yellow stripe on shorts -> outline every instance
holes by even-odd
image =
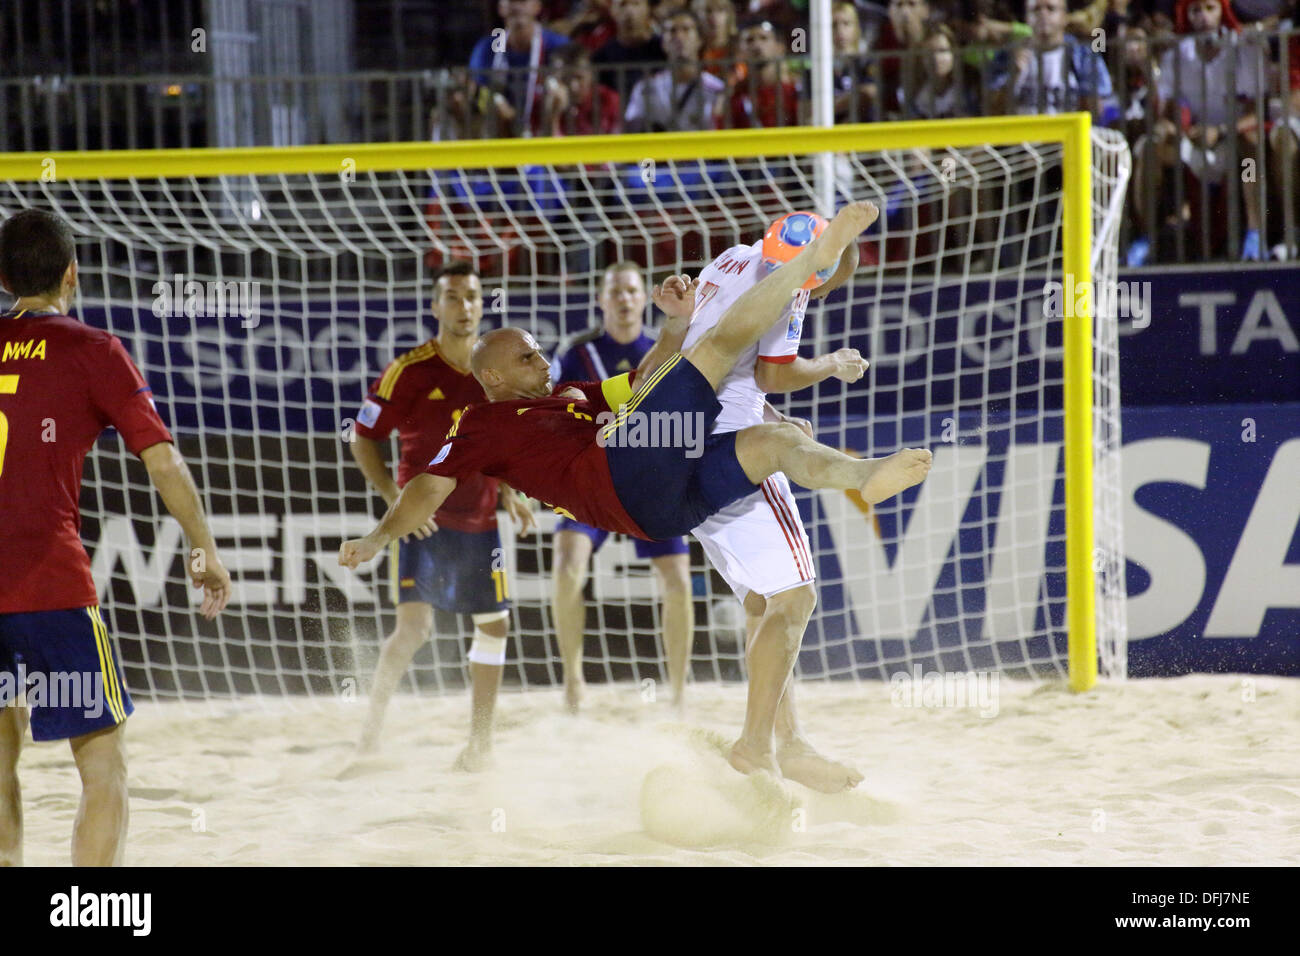
[[[126,719],[111,648],[106,628],[100,615],[98,606],[94,605],[86,609],[91,622],[100,664],[100,669],[103,680],[105,698],[115,723],[120,724]]]

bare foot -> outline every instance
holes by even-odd
[[[771,751],[765,753],[751,747],[742,740],[738,740],[731,749],[727,759],[733,768],[746,775],[762,770],[766,770],[780,779],[781,771]]]
[[[783,775],[812,789],[825,793],[837,793],[854,788],[864,779],[861,773],[852,768],[823,756],[807,745],[797,744],[784,747],[777,755],[777,761]]]
[[[471,739],[464,749],[460,752],[453,765],[453,769],[457,771],[476,773],[490,768],[493,764],[492,752],[490,742]]]
[[[836,266],[844,249],[854,242],[859,234],[872,225],[879,216],[879,209],[869,201],[863,200],[848,204],[838,212],[815,242],[808,247],[815,273]]]
[[[865,463],[872,466],[867,478],[859,488],[860,494],[867,503],[876,504],[924,480],[931,468],[932,453],[926,449],[902,449],[884,459],[875,459]]]
[[[575,716],[579,713],[585,690],[585,683],[580,680],[566,680],[564,684],[564,690],[565,706],[568,713]]]

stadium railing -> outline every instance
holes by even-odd
[[[407,141],[431,138],[493,138],[522,134],[485,107],[492,96],[529,88],[527,71],[494,71],[477,87],[467,66],[434,70],[218,77],[199,75],[24,77],[0,80],[0,152]],[[1293,260],[1300,249],[1297,150],[1291,147],[1300,140],[1300,82],[1300,30],[1243,31],[1241,43],[1258,47],[1264,65],[1252,106],[1255,115],[1266,118],[1265,148],[1254,148],[1236,128],[1247,107],[1225,88],[1228,135],[1212,148],[1178,138],[1182,151],[1176,173],[1163,176],[1152,158],[1160,119],[1151,93],[1158,81],[1160,55],[1182,39],[1172,35],[1145,37],[1133,30],[1106,53],[1115,97],[1096,111],[1095,121],[1122,129],[1137,160],[1123,247],[1140,234],[1150,242],[1149,264],[1230,261],[1240,258],[1246,217],[1244,184],[1250,176],[1260,183],[1256,209],[1264,252]],[[921,50],[880,51],[835,65],[838,123],[923,118],[915,94],[925,81],[928,60]],[[992,114],[997,105],[993,84],[996,47],[957,47],[956,107],[945,115]],[[636,73],[652,73],[664,64],[622,64],[595,68],[614,73],[623,111]],[[807,56],[786,57],[781,66],[806,102],[809,88]],[[1182,170],[1186,162],[1240,172],[1221,175],[1210,190]],[[774,125],[797,125],[800,119],[779,95],[770,103]],[[759,101],[754,70],[735,87]],[[544,134],[535,109],[529,134]],[[721,127],[733,126],[732,110],[722,110]],[[1186,81],[1175,57],[1174,87]],[[543,91],[550,68],[531,87]],[[737,63],[722,66],[724,76],[736,71]],[[1241,46],[1229,48],[1227,56],[1241,56]]]

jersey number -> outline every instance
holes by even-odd
[[[4,413],[0,410],[0,474],[2,476],[8,436],[9,426],[8,420]],[[9,375],[0,375],[0,395],[16,393],[19,377],[16,373]]]

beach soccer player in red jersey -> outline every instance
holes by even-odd
[[[45,211],[30,209],[13,214],[0,228],[0,282],[17,300],[0,317],[0,616],[0,866],[22,863],[22,809],[16,767],[28,720],[35,741],[68,739],[83,786],[73,831],[73,865],[122,864],[128,817],[124,721],[133,712],[80,536],[79,494],[84,458],[105,428],[113,427],[144,464],[167,509],[179,522],[191,547],[187,563],[193,584],[204,589],[201,614],[213,619],[230,598],[230,578],[219,559],[197,489],[151,399],[149,388],[117,337],[67,316],[78,290],[75,245],[68,223]],[[26,685],[26,703],[12,693]]]
[[[814,274],[837,267],[842,254],[879,215],[875,205],[864,201],[846,205],[823,231],[796,255],[742,294],[713,328],[685,352],[680,352],[693,310],[695,282],[677,276],[655,289],[654,300],[670,317],[654,347],[635,372],[597,383],[564,383],[552,390],[548,363],[529,333],[504,327],[481,337],[472,357],[472,368],[490,401],[466,410],[425,473],[412,478],[378,526],[368,536],[342,543],[339,564],[353,568],[375,556],[392,540],[423,524],[462,479],[481,471],[583,523],[652,541],[684,534],[727,505],[755,492],[766,478],[779,471],[807,489],[855,489],[873,505],[923,481],[930,468],[931,452],[909,448],[880,459],[857,459],[820,444],[789,422],[767,423],[690,442],[687,417],[697,421],[707,436],[721,408],[715,390],[744,352],[768,331],[796,293]],[[733,767],[747,773],[762,769],[782,777],[773,747],[776,712],[799,648],[772,643],[754,649],[749,659],[750,685],[744,730],[728,756]],[[828,777],[851,787],[860,777],[835,761],[809,756],[791,777],[817,789],[828,789]]]

